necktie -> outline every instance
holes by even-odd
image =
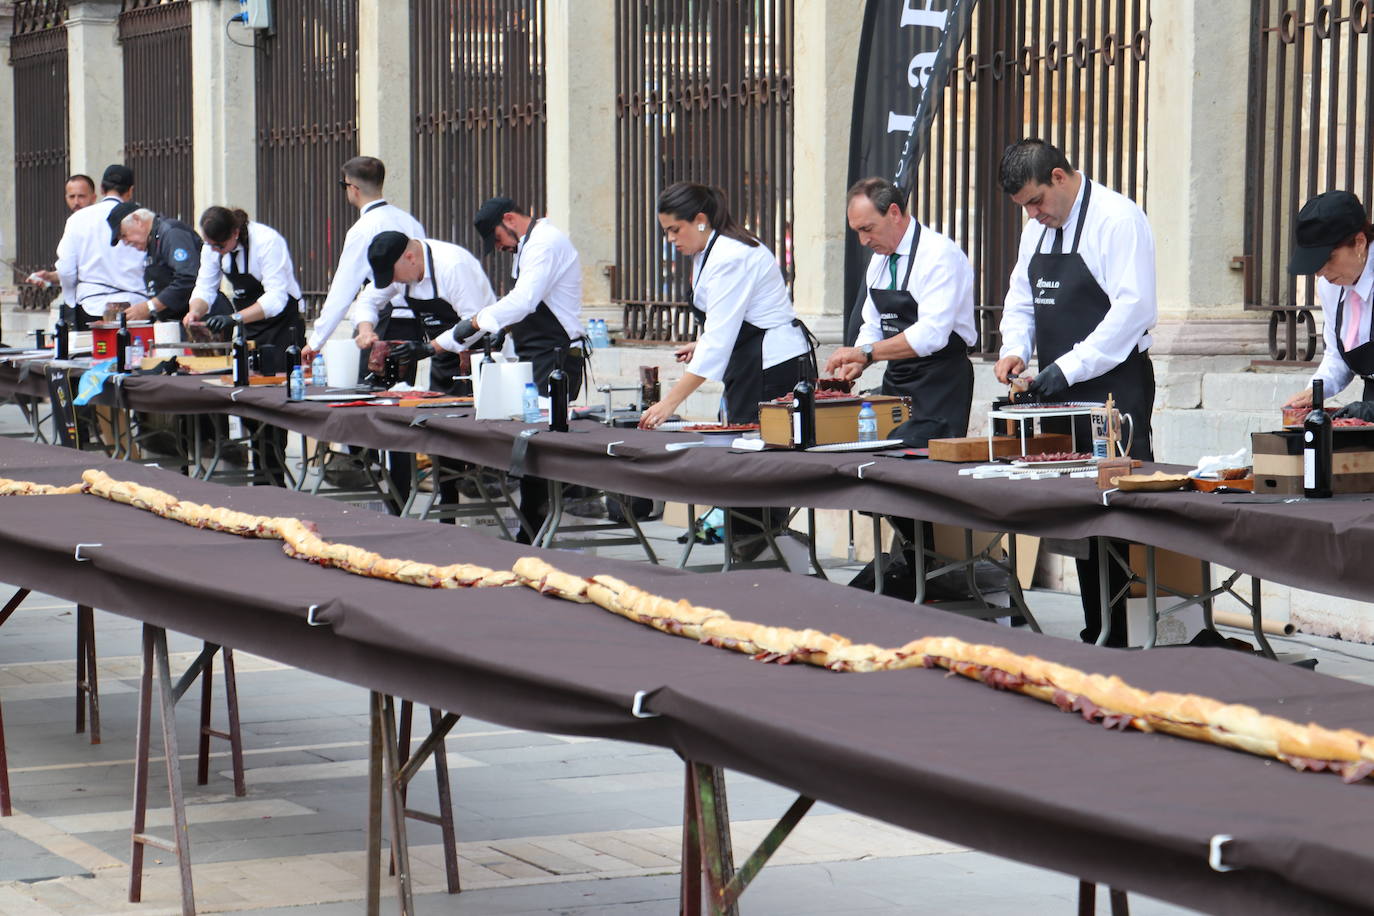
[[[889,289],[896,289],[897,285],[897,277],[898,263],[900,255],[894,252],[889,257],[889,265],[890,280]]]
[[[1364,302],[1354,288],[1351,288],[1346,296],[1350,307],[1345,332],[1345,347],[1346,351],[1353,350],[1358,344],[1363,316]]]

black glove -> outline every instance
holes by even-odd
[[[1336,418],[1352,418],[1374,423],[1374,401],[1355,401],[1339,410],[1335,415]]]
[[[221,314],[215,314],[209,315],[204,319],[204,323],[207,328],[213,332],[218,333],[223,333],[232,330],[236,323],[234,316]]]
[[[416,361],[430,357],[433,352],[427,343],[412,341],[399,341],[391,343],[389,356],[401,362]]]
[[[1068,390],[1069,386],[1061,369],[1053,363],[1048,367],[1042,370],[1029,384],[1028,393],[1043,402],[1052,402],[1058,400]]]
[[[453,333],[455,342],[461,344],[479,330],[471,319],[463,319],[453,327]]]

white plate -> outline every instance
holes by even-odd
[[[373,393],[324,393],[322,394],[316,394],[306,395],[304,400],[308,401],[327,402],[347,402],[363,400],[373,400],[380,396]]]
[[[1095,465],[1098,459],[1094,458],[1065,460],[1028,462],[1021,460],[1015,460],[1010,463],[1014,467],[1032,469],[1052,469],[1085,468]]]

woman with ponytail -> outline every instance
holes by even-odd
[[[658,220],[669,242],[691,261],[692,288],[688,298],[700,325],[698,340],[676,351],[677,360],[688,364],[684,375],[661,400],[644,411],[640,425],[644,428],[658,427],[707,379],[724,382],[727,423],[752,423],[758,420],[758,403],[789,393],[805,373],[815,378],[814,349],[805,327],[797,318],[781,270],[772,253],[733,217],[721,189],[695,183],[678,182],[665,189],[658,198]]]

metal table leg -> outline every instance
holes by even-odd
[[[224,663],[224,675],[228,725],[228,731],[220,731],[212,728],[212,704],[213,656],[206,661],[201,677],[202,687],[199,730],[197,780],[197,785],[208,785],[211,737],[226,740],[230,743],[231,765],[235,796],[242,797],[246,795],[246,787],[237,692],[232,649],[223,646],[220,650]],[[211,645],[207,643],[204,648],[209,649]]]
[[[101,744],[98,682],[93,614],[93,608],[83,605],[77,605],[76,662],[76,734],[85,733],[87,710],[90,718],[90,744]]]
[[[1098,583],[1100,607],[1100,633],[1095,645],[1105,646],[1110,636],[1111,622],[1111,601],[1109,577],[1109,546],[1106,538],[1097,537],[1096,541],[1098,546]]]
[[[0,817],[9,817],[12,813],[12,799],[8,771],[3,716],[3,706],[0,702]]]

